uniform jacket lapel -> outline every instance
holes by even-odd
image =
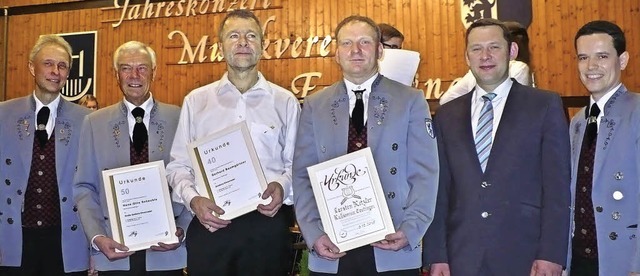
[[[32,158],[35,128],[35,109],[36,107],[34,98],[32,94],[23,104],[26,105],[20,110],[27,110],[18,116],[16,122],[17,134],[18,148],[20,148],[20,153],[22,162],[23,170],[26,174],[25,177],[29,178],[29,174]]]
[[[330,139],[334,142],[330,145],[334,145],[333,150],[333,154],[330,156],[339,156],[344,154],[347,150],[347,139],[343,137],[348,137],[349,123],[349,102],[345,84],[342,80],[333,92],[334,94],[330,97],[333,102],[330,110],[332,122],[329,122],[330,125],[328,126],[331,130],[332,135]]]
[[[124,102],[121,100],[119,112],[116,112],[115,116],[110,120],[108,125],[112,130],[113,136],[110,142],[114,144],[112,147],[104,147],[116,151],[115,153],[111,153],[115,159],[115,164],[130,164],[130,142],[129,129],[127,117],[128,111]]]
[[[619,112],[620,112],[620,103],[619,103],[627,92],[626,87],[621,86],[607,102],[604,109],[604,115],[601,119],[598,130],[597,147],[597,153],[594,160],[594,179],[596,179],[596,173],[599,172],[604,164],[603,160],[607,160],[607,156],[609,153],[609,145],[610,141],[614,140],[617,128],[621,120]]]
[[[157,102],[154,101],[153,107],[150,113],[150,119],[149,126],[147,126],[149,136],[148,140],[148,144],[149,160],[164,160],[165,151],[170,149],[165,145],[166,135],[165,131],[167,123],[163,118],[161,111]]]
[[[381,143],[379,140],[382,136],[382,134],[388,122],[385,121],[389,107],[392,106],[392,98],[386,91],[390,90],[383,87],[386,85],[380,73],[372,85],[372,90],[369,96],[366,127],[367,129],[367,144],[371,148],[372,152],[376,152]],[[371,147],[375,146],[375,148]]]

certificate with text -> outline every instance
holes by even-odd
[[[370,148],[366,148],[307,168],[324,230],[332,242],[343,252],[382,240],[387,235],[395,232],[389,211]]]
[[[144,250],[161,242],[168,244],[179,243],[178,238],[175,234],[176,228],[168,184],[166,178],[166,173],[163,160],[102,171],[105,193],[110,220],[110,224],[112,232],[112,238],[116,241],[127,246],[130,251]]]
[[[197,186],[201,195],[208,198],[225,211],[219,218],[230,220],[255,210],[259,204],[266,204],[270,201],[262,199],[262,194],[266,189],[267,183],[250,135],[246,121],[238,123],[197,141],[189,145],[191,161],[195,172]]]

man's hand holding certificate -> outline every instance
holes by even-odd
[[[274,182],[267,185],[265,177],[247,127],[245,122],[243,121],[197,141],[189,145],[191,161],[195,170],[197,187],[202,197],[196,197],[189,203],[200,221],[208,230],[212,232],[229,224],[232,219],[257,209],[265,215],[274,215],[282,204],[283,193],[280,184]],[[269,204],[268,197],[273,199]]]
[[[329,243],[315,244],[316,250],[324,250],[330,253],[323,256],[328,259],[339,258],[338,252],[342,252],[365,245],[375,243],[374,246],[386,249],[394,249],[407,241],[402,232],[394,233],[394,228],[370,149],[365,149],[348,154],[307,168],[324,230],[330,240],[340,251],[336,251]],[[323,238],[318,239],[320,243]]]

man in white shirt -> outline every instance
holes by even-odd
[[[173,199],[186,205],[197,217],[190,225],[186,240],[188,251],[188,275],[286,275],[291,244],[287,216],[279,210],[282,204],[292,205],[291,172],[292,160],[300,108],[297,99],[289,91],[270,82],[258,71],[257,65],[263,50],[263,34],[259,20],[250,11],[236,10],[229,13],[222,22],[218,33],[222,51],[227,62],[227,71],[220,80],[194,90],[185,97],[179,123],[171,153],[171,162],[167,168],[168,177],[173,190]],[[194,167],[189,158],[188,144],[245,120],[268,184],[261,198],[271,199],[269,204],[261,204],[255,211],[231,220],[223,220],[216,215],[225,213],[222,207],[202,195],[206,192],[196,189]]]

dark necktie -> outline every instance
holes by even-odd
[[[44,147],[48,139],[48,134],[46,130],[46,126],[50,115],[50,109],[46,106],[44,106],[38,111],[37,116],[37,124],[36,128],[35,135],[38,140],[39,144],[41,148]]]
[[[134,147],[137,153],[141,152],[148,138],[148,133],[143,121],[145,110],[139,107],[137,107],[132,110],[132,114],[135,119],[135,123],[132,136]]]
[[[597,118],[599,115],[601,111],[595,102],[591,107],[590,109],[589,116],[587,116],[587,124],[585,132],[585,138],[590,145],[597,136]]]
[[[351,91],[355,93],[356,101],[355,106],[352,112],[352,122],[358,134],[360,134],[361,133],[364,126],[364,109],[363,94],[365,90],[366,89],[361,89],[363,90],[353,90]]]

